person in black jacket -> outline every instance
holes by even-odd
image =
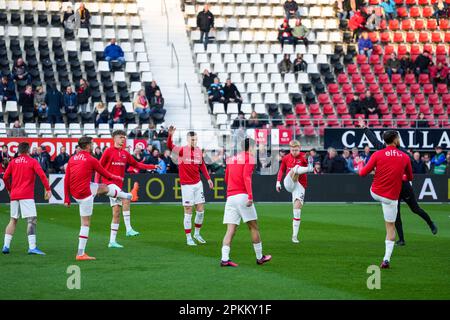
[[[347,163],[345,159],[341,156],[337,154],[337,151],[333,148],[329,148],[328,153],[325,157],[322,163],[322,171],[326,173],[346,173],[348,172],[347,167]]]
[[[238,112],[242,111],[241,110],[241,105],[243,101],[243,99],[238,89],[231,81],[231,79],[227,79],[224,87],[223,88],[225,101],[224,105],[225,113],[227,113],[228,102],[229,103],[237,103],[238,105]]]
[[[210,85],[213,83],[215,78],[218,77],[217,74],[215,74],[206,69],[203,72],[203,76],[202,85],[207,89],[209,89]]]
[[[429,124],[427,119],[425,118],[425,114],[422,112],[420,112],[416,121],[416,127],[419,128],[429,128]]]
[[[22,108],[22,113],[33,113],[34,116],[36,116],[36,109],[34,103],[34,94],[31,85],[27,85],[24,91],[20,93],[19,98],[19,104]]]
[[[47,174],[50,166],[50,157],[48,153],[46,151],[45,146],[41,146],[37,148],[37,153],[32,157],[35,158],[37,160],[40,165],[42,169]]]
[[[366,91],[366,94],[363,100],[361,100],[361,105],[362,109],[367,119],[369,115],[375,114],[379,114],[378,115],[380,119],[382,116],[380,109],[378,108],[378,104],[376,100],[372,95],[370,91]]]
[[[82,113],[86,113],[89,100],[91,96],[91,91],[88,82],[84,79],[80,79],[79,86],[77,90],[77,101],[79,108],[80,108]]]
[[[202,43],[203,41],[205,52],[207,49],[207,47],[209,39],[209,32],[214,29],[214,15],[209,11],[209,7],[207,3],[204,6],[204,10],[198,13],[197,18],[197,27],[199,28],[200,32],[200,43]]]
[[[123,102],[118,101],[111,111],[110,115],[110,119],[109,124],[110,122],[110,127],[113,127],[114,124],[119,123],[125,123],[126,115],[126,110],[122,103]]]
[[[231,129],[235,129],[244,128],[246,127],[246,123],[247,121],[245,118],[245,114],[241,111],[239,111],[238,116],[233,122],[231,126]]]
[[[411,59],[410,54],[409,52],[405,52],[407,53],[401,58],[400,62],[401,68],[404,74],[409,74],[414,72],[414,64]]]
[[[430,59],[429,54],[427,51],[424,51],[423,53],[418,56],[414,62],[415,72],[416,75],[427,73],[429,73],[429,68],[432,64],[432,60]]]
[[[153,81],[149,84],[146,84],[144,88],[145,90],[145,94],[148,101],[150,102],[155,95],[155,92],[158,91],[162,92],[161,91],[160,87],[158,86],[155,80],[151,80]]]
[[[61,147],[60,150],[60,152],[56,158],[55,157],[54,165],[56,173],[65,173],[65,166],[68,162],[70,158],[69,154],[66,152],[66,148],[65,147]]]
[[[414,152],[413,156],[412,167],[413,174],[426,174],[427,172],[425,163],[421,160],[421,156],[419,152]]]
[[[353,96],[353,100],[350,102],[349,107],[349,112],[353,120],[354,118],[355,120],[355,115],[364,113],[363,109],[362,108],[360,99],[359,101],[359,96],[360,95],[356,94]]]
[[[395,223],[395,225],[399,239],[396,244],[401,246],[405,245],[404,235],[400,211],[401,205],[401,200],[403,200],[409,207],[411,211],[419,216],[427,223],[431,230],[433,234],[436,234],[438,230],[436,225],[431,219],[429,215],[419,206],[418,202],[411,185],[408,181],[402,181],[402,189],[400,194],[400,198],[398,202],[397,213],[397,217]],[[385,148],[386,146],[383,142],[379,141],[376,136],[371,130],[367,128],[364,120],[359,118],[359,126],[364,129],[364,133],[370,143],[374,145],[375,149],[380,150]],[[403,152],[409,155],[407,150],[402,147],[397,148]]]
[[[63,97],[62,92],[58,91],[55,83],[51,83],[48,88],[45,98],[45,102],[48,108],[48,119],[51,124],[62,123],[62,118],[61,109],[63,106]]]

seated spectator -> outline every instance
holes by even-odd
[[[443,152],[443,150],[441,146],[436,146],[435,149],[436,153],[434,157],[431,159],[432,171],[433,174],[445,174],[446,170],[446,156]]]
[[[426,153],[422,156],[422,160],[425,165],[426,171],[427,174],[431,172],[432,168],[431,163],[431,159],[429,154],[427,153]]]
[[[284,47],[284,43],[287,42],[290,44],[294,43],[293,42],[292,31],[292,29],[289,24],[288,20],[284,20],[282,24],[280,26],[278,30],[278,39],[281,44],[282,49]]]
[[[290,59],[290,55],[288,54],[284,54],[283,60],[281,60],[278,64],[278,68],[280,73],[282,73],[282,74],[291,72],[294,70],[293,67],[294,66]]]
[[[303,54],[299,54],[301,53],[297,54],[296,59],[294,59],[293,68],[294,72],[306,72],[307,70],[307,62],[303,60]]]
[[[63,15],[62,24],[64,27],[64,36],[66,39],[68,38],[72,39],[74,35],[74,32],[76,28],[76,18],[73,9],[71,5],[68,5]]]
[[[148,153],[151,154],[153,147],[159,150],[161,150],[161,142],[158,137],[158,132],[154,123],[150,123],[148,127],[148,129],[144,134],[144,136],[148,137],[148,139],[147,144],[151,147]]]
[[[369,37],[367,32],[363,32],[361,36],[358,41],[358,50],[359,54],[365,54],[369,59],[371,55],[373,50],[373,44]]]
[[[440,25],[440,19],[444,17],[444,18],[447,17],[448,18],[450,13],[449,12],[448,5],[446,1],[441,0],[437,0],[433,5],[433,17],[436,19],[438,28]]]
[[[293,29],[292,30],[292,36],[294,47],[294,51],[299,41],[302,41],[306,48],[308,48],[309,42],[307,38],[309,34],[309,29],[307,28],[303,25],[302,24],[300,19],[298,19]]]
[[[450,71],[449,67],[443,65],[440,61],[435,67],[434,65],[429,67],[430,75],[430,79],[432,83],[433,83],[435,87],[437,84],[442,83],[448,84],[448,79],[450,72]]]
[[[88,9],[86,8],[85,7],[84,3],[80,3],[79,9],[76,11],[75,15],[75,19],[77,28],[87,28],[90,35],[90,23],[91,15]]]
[[[150,114],[152,118],[156,121],[156,120],[161,121],[162,118],[163,120],[166,113],[166,111],[164,108],[164,99],[161,94],[160,90],[156,90],[155,95],[151,98],[150,103]],[[160,115],[162,117],[155,118],[156,115]]]
[[[36,115],[36,111],[34,101],[34,94],[31,85],[27,85],[24,91],[19,94],[19,100],[18,104],[22,107],[21,113],[31,113],[35,116]]]
[[[403,70],[401,68],[401,62],[397,57],[397,55],[393,52],[388,60],[387,59],[386,66],[386,72],[388,75],[390,80],[391,78],[392,80],[392,74],[398,74],[402,75],[403,74]]]
[[[66,168],[66,164],[67,164],[70,158],[70,155],[66,152],[66,148],[65,147],[61,147],[60,149],[60,153],[58,155],[55,159],[54,165],[56,173],[65,173]]]
[[[34,103],[37,108],[42,104],[45,103],[45,98],[46,94],[45,94],[43,86],[37,86],[34,95]]]
[[[364,164],[367,164],[370,159],[371,155],[370,151],[370,147],[367,145],[366,145],[363,150],[363,151],[360,156],[361,158],[364,162]]]
[[[14,64],[13,67],[12,72],[14,80],[18,81],[25,80],[26,80],[28,84],[31,83],[32,78],[28,71],[28,68],[23,58],[18,58]]]
[[[355,13],[351,17],[348,23],[348,26],[349,30],[353,31],[352,38],[352,40],[356,41],[359,37],[359,36],[364,29],[365,19],[361,12],[361,11],[358,10],[354,12]]]
[[[155,171],[159,174],[166,174],[167,172],[167,168],[166,163],[161,155],[157,149],[154,150],[157,151],[158,155],[157,156],[159,169],[158,167]]]
[[[94,151],[94,155],[93,153],[94,158],[97,158],[95,159],[100,160],[103,154],[100,147],[97,146]]]
[[[110,122],[110,127],[113,127],[114,124],[120,124],[125,123],[126,115],[126,110],[121,101],[117,101],[116,105],[114,106],[112,110],[111,109],[109,124]]]
[[[63,96],[61,92],[57,90],[56,85],[53,81],[49,86],[45,97],[45,102],[48,108],[48,111],[49,121],[51,124],[60,123],[62,122],[61,109],[63,108],[64,104],[63,100]]]
[[[105,104],[103,102],[99,102],[95,107],[93,114],[94,116],[95,125],[97,126],[100,124],[108,123],[109,117],[108,109],[107,109]]]
[[[401,64],[400,68],[402,69],[403,74],[409,74],[414,72],[415,68],[414,69],[414,64],[411,59],[410,54],[409,52],[405,52],[407,53],[400,59]]]
[[[424,162],[422,160],[419,152],[414,152],[413,156],[412,167],[413,174],[426,174],[427,172],[426,166]]]
[[[152,101],[151,100],[155,94],[155,93],[157,90],[161,91],[160,87],[157,84],[155,80],[152,80],[150,84],[146,84],[144,88],[145,90],[145,94],[148,101]]]
[[[365,114],[366,118],[370,115],[374,114],[378,114],[379,118],[383,117],[382,116],[381,112],[378,107],[378,104],[376,100],[372,95],[370,91],[366,91],[365,97],[361,100],[361,104],[362,110]]]
[[[354,173],[353,160],[352,156],[351,155],[350,150],[347,148],[345,148],[342,153],[342,156],[346,162],[346,164],[348,172],[353,173]]]
[[[1,100],[5,106],[7,101],[17,101],[17,99],[14,81],[10,78],[7,76],[3,76],[0,83],[0,96]]]
[[[37,111],[38,122],[41,123],[47,122],[48,120],[48,108],[46,103],[44,102],[38,106]]]
[[[225,102],[224,91],[222,86],[220,83],[218,78],[216,77],[213,84],[211,84],[208,90],[208,97],[211,114],[213,111],[213,102],[218,102],[223,103]]]
[[[208,71],[210,70],[205,69],[203,73],[203,78],[202,82],[203,86],[204,87],[208,90],[210,86],[210,85],[214,83],[214,79],[218,76],[217,75],[211,72]]]
[[[137,162],[143,162],[144,160],[142,153],[142,150],[138,147],[136,147],[133,152],[132,156],[136,161]],[[143,173],[145,172],[145,170],[141,170],[135,167],[129,166],[127,172],[132,174]]]
[[[64,95],[63,94],[64,109],[66,114],[76,114],[78,111],[77,94],[73,91],[71,86],[68,86]]]
[[[134,110],[137,114],[150,114],[150,106],[148,101],[145,95],[145,91],[141,89],[137,94],[133,104]]]
[[[259,120],[258,114],[254,111],[253,110],[250,116],[250,117],[247,122],[247,128],[258,128],[262,127],[262,125]]]
[[[300,18],[301,13],[300,12],[298,5],[295,0],[286,0],[284,4],[285,16],[287,20],[291,19],[292,18]]]
[[[8,132],[8,137],[25,137],[26,135],[25,131],[22,127],[21,122],[20,124],[19,120],[16,120],[13,125],[13,126]]]
[[[416,127],[419,128],[428,128],[429,126],[428,120],[425,118],[425,114],[422,112],[420,112],[416,121]]]
[[[448,151],[446,157],[446,175],[450,175],[450,151]]]
[[[245,118],[245,114],[241,111],[239,111],[238,116],[233,122],[231,126],[231,129],[235,129],[244,128],[246,127],[246,123],[247,121]]]
[[[145,157],[144,162],[146,164],[150,164],[159,165],[160,160],[159,157],[159,150],[155,148],[154,148],[149,156]]]
[[[380,25],[380,17],[377,15],[376,14],[374,10],[369,10],[367,14],[367,16],[365,26],[369,31],[375,31],[379,29]]]
[[[323,174],[321,166],[321,163],[319,162],[315,162],[314,165],[314,169],[313,173],[316,174],[320,175]]]
[[[394,0],[383,0],[379,5],[382,9],[383,12],[383,16],[387,23],[389,23],[389,21],[396,18],[397,16],[396,4]]]
[[[176,173],[178,172],[176,164],[173,161],[171,157],[171,151],[168,149],[166,149],[163,154],[162,159],[165,162],[166,166],[166,172],[169,173]]]
[[[348,172],[347,169],[347,164],[345,160],[342,156],[338,155],[336,150],[333,148],[328,148],[328,152],[324,159],[322,163],[322,168],[323,172],[328,173],[344,173]]]
[[[238,107],[238,111],[240,111],[243,100],[243,99],[238,89],[231,81],[232,80],[228,78],[223,89],[224,93],[225,103],[224,102],[225,113],[227,113],[227,109],[228,103],[237,103]]]
[[[77,90],[77,99],[78,105],[82,113],[86,113],[87,112],[87,108],[91,95],[91,91],[89,85],[85,79],[80,79],[79,86]]]
[[[318,154],[316,149],[315,148],[311,148],[309,152],[309,156],[313,158],[313,162],[322,162],[322,160],[320,154]]]
[[[107,62],[109,62],[110,69],[112,69],[112,65],[111,62],[113,61],[117,61],[120,65],[121,68],[125,62],[124,53],[122,49],[119,45],[116,44],[116,40],[117,39],[113,38],[108,46],[107,45],[104,51],[104,57]]]
[[[426,50],[422,54],[418,55],[418,56],[414,62],[415,73],[416,75],[423,74],[428,74],[429,72],[429,68],[432,64],[432,60],[430,59],[429,54]]]
[[[352,118],[352,119],[356,119],[356,114],[364,114],[363,108],[362,107],[360,99],[359,101],[359,96],[360,95],[356,94],[353,96],[353,100],[350,102],[349,107],[349,112]]]

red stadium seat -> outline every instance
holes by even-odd
[[[384,55],[388,55],[388,56],[392,53],[394,52],[394,46],[390,45],[386,45],[384,48]]]
[[[418,31],[423,30],[424,30],[425,25],[423,20],[421,19],[417,19],[416,21],[415,19],[414,25],[414,29]]]
[[[415,105],[411,104],[407,104],[405,108],[405,113],[408,115],[412,115],[417,114],[417,111]]]
[[[411,114],[410,116],[409,114],[410,126],[415,127],[416,127],[416,121],[418,117],[418,115],[416,114]]]
[[[351,80],[352,84],[362,83],[362,80],[361,75],[360,75],[356,73],[354,74],[352,74]]]
[[[401,104],[406,105],[411,103],[412,99],[410,94],[408,93],[404,93],[403,95],[402,93],[400,100],[401,98]]]
[[[347,75],[344,73],[342,73],[338,75],[337,80],[339,84],[344,84],[349,82],[348,79]]]
[[[372,5],[378,5],[380,2],[380,0],[369,0],[369,4]]]
[[[405,83],[411,85],[411,84],[415,84],[416,82],[415,75],[413,74],[406,74],[405,77]]]
[[[295,113],[298,115],[302,115],[307,114],[307,109],[305,104],[297,104],[295,107]]]
[[[426,103],[425,96],[422,94],[416,94],[414,97],[414,103],[417,105],[425,104]]]
[[[411,30],[412,28],[412,24],[410,19],[404,19],[406,20],[402,20],[401,27],[402,30],[407,31]]]
[[[413,94],[420,94],[421,92],[421,86],[418,84],[411,84],[410,87],[410,93]]]
[[[431,6],[427,6],[422,9],[422,15],[424,18],[428,18],[432,17],[434,11],[432,7]]]
[[[355,92],[358,93],[362,94],[366,92],[366,90],[367,92],[366,85],[362,83],[359,83],[355,85]]]
[[[369,60],[369,63],[372,65],[379,64],[380,62],[380,56],[376,54],[372,54]]]
[[[375,99],[378,105],[379,104],[383,104],[385,103],[384,96],[383,94],[374,94],[373,96]]]
[[[382,125],[385,127],[391,127],[393,126],[392,119],[392,115],[383,115],[382,118]]]
[[[357,57],[356,61],[359,65],[367,63],[367,56],[363,54],[358,54]]]
[[[434,93],[434,89],[433,85],[428,83],[429,84],[424,84],[423,87],[423,93],[426,94],[430,94]]]
[[[433,110],[433,115],[436,116],[443,115],[444,113],[444,109],[442,105],[438,104],[436,105],[434,105]]]
[[[419,82],[420,84],[424,84],[429,83],[429,75],[427,74],[420,74],[419,77]]]
[[[395,0],[393,1],[397,4],[395,5],[402,5],[403,4],[403,0]]]
[[[440,115],[438,118],[438,123],[439,127],[449,128],[450,126],[448,115],[443,114],[445,115]]]
[[[399,29],[399,21],[396,19],[394,19],[389,21],[389,28],[391,31],[395,31]]]
[[[353,93],[353,88],[351,84],[344,84],[342,87],[342,91],[344,94]]]
[[[328,104],[330,103],[330,99],[328,94],[324,93],[323,94],[319,94],[318,97],[318,102],[323,105],[324,104]]]
[[[422,43],[428,43],[430,41],[429,37],[429,33],[427,32],[420,32],[419,37],[419,42]],[[416,41],[409,41],[413,43]]]
[[[347,73],[350,74],[358,73],[358,68],[356,64],[348,64],[347,67]]]
[[[312,116],[313,115],[321,114],[321,110],[320,109],[319,104],[310,104],[309,107],[309,112]]]
[[[408,51],[409,53],[409,50],[407,46],[405,45],[399,44],[397,50],[397,54],[399,57],[399,59],[402,55],[403,57]]]
[[[313,137],[317,136],[315,129],[313,126],[309,125],[310,126],[305,126],[303,132],[305,137]]]
[[[330,104],[324,104],[323,107],[322,111],[324,115],[328,115],[335,114],[335,112],[333,106]]]
[[[423,46],[423,51],[426,51],[432,53],[434,52],[434,48],[433,44],[429,43],[425,43]]]
[[[379,55],[379,56],[383,54],[383,47],[381,45],[375,44],[373,46],[373,50],[372,54],[375,55]]]
[[[436,58],[436,64],[442,63],[444,65],[446,64],[447,58],[445,55],[437,55]]]
[[[406,35],[406,42],[411,43],[415,43],[417,41],[416,37],[416,33],[414,32],[407,32]]]
[[[301,126],[312,126],[311,120],[310,119],[310,115],[306,114],[307,115],[300,115],[299,118],[299,122]]]
[[[442,45],[437,45],[436,48],[436,55],[446,55],[446,52],[447,50],[445,45],[441,44]]]
[[[440,25],[439,23],[440,29],[441,30],[445,30],[449,29],[449,20],[447,19],[440,19]]]
[[[390,41],[390,33],[388,32],[384,32],[380,33],[380,42],[385,43],[389,43]]]
[[[384,73],[385,74],[381,74],[378,76],[378,80],[379,84],[385,84],[390,83],[388,75]]]
[[[418,0],[418,4],[422,6],[425,6],[429,4],[429,0]]]
[[[450,41],[450,32],[445,32],[444,41],[444,42],[449,43]]]
[[[393,104],[395,105],[392,105],[391,110],[392,114],[395,115],[403,114],[403,110],[401,105],[397,104]]]
[[[439,43],[442,42],[441,35],[441,33],[439,32],[433,32],[431,36],[431,41],[435,43]]]
[[[374,75],[371,73],[366,73],[364,79],[365,79],[365,83],[370,84],[376,84],[376,80]]]
[[[445,84],[442,83],[437,85],[437,90],[435,91],[439,94],[444,94],[448,93],[448,88],[446,84]]]
[[[340,115],[344,115],[349,113],[348,110],[347,105],[343,104],[339,104],[341,105],[337,105],[337,114]]]
[[[406,5],[411,6],[415,5],[417,4],[417,0],[406,0],[405,3]]]
[[[430,128],[437,127],[436,123],[435,122],[434,116],[430,114],[431,115],[427,115],[424,117],[428,120],[428,124]]]
[[[391,84],[387,83],[382,86],[383,93],[386,94],[394,93],[393,86]]]
[[[360,67],[361,74],[365,74],[372,73],[372,72],[371,68],[369,64],[362,64]]]
[[[389,109],[387,105],[385,104],[378,104],[378,109],[379,109],[381,114],[383,115],[385,114],[389,114]]]
[[[369,38],[373,43],[377,43],[379,39],[378,38],[378,33],[376,32],[370,32],[369,34]]]
[[[313,115],[313,123],[315,127],[320,126],[325,124],[323,117],[321,114],[315,114],[317,115]]]
[[[387,103],[390,105],[398,104],[398,95],[396,94],[389,94],[387,97]]]
[[[324,125],[320,125],[319,128],[319,136],[322,137],[324,136],[325,131],[325,127]]]
[[[415,55],[419,55],[421,53],[421,49],[419,45],[417,44],[412,44],[410,48],[410,53],[412,56]]]
[[[344,99],[343,99],[342,95],[338,94],[334,94],[332,97],[332,103],[336,105],[337,104],[339,104],[344,103]]]
[[[448,107],[449,105],[450,107],[450,94],[448,93],[446,93],[442,95],[442,103]],[[448,108],[449,113],[450,112],[450,108]]]
[[[392,84],[398,84],[403,83],[402,77],[401,74],[393,74],[392,77],[392,81],[391,79]]]
[[[431,113],[429,105],[423,104],[421,104],[419,108],[419,113],[423,113],[426,115],[432,114]]]
[[[409,12],[409,16],[413,18],[416,18],[421,16],[419,7],[414,6],[410,8]],[[401,7],[397,9],[397,13],[398,13],[400,17],[399,11],[400,9],[404,9],[406,11],[406,15],[404,16],[407,16],[407,12],[405,7]]]
[[[408,17],[408,13],[407,8],[402,6],[403,7],[398,7],[397,10],[397,14],[399,18],[403,18]]]
[[[385,70],[384,65],[380,64],[376,65],[374,65],[374,73],[377,75],[384,74],[385,72]]]
[[[376,94],[380,92],[380,88],[379,88],[378,84],[374,83],[372,84],[370,84],[369,89],[369,90],[372,94]]]
[[[396,117],[396,120],[397,126],[401,128],[409,126],[409,122],[408,122],[405,114],[401,114]]]
[[[436,19],[428,19],[427,22],[427,29],[432,31],[436,30],[437,26],[437,22]]]
[[[407,92],[407,86],[405,84],[401,83],[400,83],[396,86],[396,90],[397,94],[403,94]]]
[[[380,125],[380,123],[379,118],[377,114],[373,114],[368,116],[368,125],[371,126],[371,127]]]
[[[354,97],[354,94],[347,94],[345,97],[345,103],[350,104]]]
[[[328,92],[331,94],[338,93],[339,91],[339,86],[336,84],[332,83],[328,85]]]
[[[297,125],[296,116],[292,114],[288,114],[287,116],[286,114],[285,120],[287,121],[285,121],[287,126],[290,126]],[[278,128],[280,129],[279,126]]]
[[[404,41],[404,39],[403,32],[395,32],[393,36],[393,42],[396,43],[403,43]]]
[[[351,115],[347,114],[341,116],[343,126],[346,127],[354,127],[354,125],[351,119]]]

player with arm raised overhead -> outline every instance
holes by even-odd
[[[383,133],[383,139],[387,145],[385,149],[379,150],[372,155],[367,165],[362,168],[359,173],[360,176],[365,176],[375,170],[374,178],[371,187],[370,192],[374,200],[381,202],[383,211],[386,229],[385,252],[381,268],[390,268],[390,260],[393,250],[395,238],[395,228],[394,224],[396,219],[398,202],[402,187],[402,181],[405,174],[407,181],[412,181],[413,177],[411,163],[408,155],[398,149],[400,142],[398,131],[389,130]]]
[[[402,187],[399,199],[395,224],[399,239],[396,244],[401,246],[405,245],[404,235],[403,228],[400,211],[401,207],[401,200],[403,200],[409,207],[412,212],[416,214],[424,220],[427,224],[431,230],[433,234],[437,233],[438,229],[435,223],[431,219],[428,213],[419,206],[417,199],[410,182],[405,179],[405,176],[402,183]],[[375,135],[366,125],[364,119],[359,118],[359,126],[364,129],[364,133],[370,142],[374,145],[376,149],[380,150],[386,148],[386,144],[379,141]],[[408,151],[400,146],[398,148],[402,151],[408,154]]]
[[[122,130],[115,130],[112,135],[114,142],[114,146],[107,148],[100,159],[100,164],[109,172],[120,177],[124,178],[127,165],[143,170],[154,170],[159,168],[159,166],[150,164],[149,165],[137,162],[124,148],[126,141],[126,133]],[[128,237],[140,235],[138,231],[134,231],[131,225],[130,208],[130,200],[110,197],[110,202],[113,215],[111,225],[110,240],[108,246],[110,248],[122,248],[124,247],[116,242],[116,238],[119,227],[120,219],[120,212],[122,206],[122,213],[126,228],[126,236]],[[131,191],[132,197],[131,202],[138,201],[138,190],[139,186],[136,181]],[[102,182],[107,185],[114,185],[113,181],[103,178]],[[123,187],[123,182],[117,184],[121,191]],[[97,173],[96,177],[96,181],[100,181]]]
[[[300,152],[300,142],[296,140],[292,140],[290,143],[290,153],[283,158],[280,167],[277,177],[276,188],[277,193],[281,191],[281,180],[286,173],[283,183],[286,190],[292,194],[293,210],[293,220],[292,224],[293,228],[292,241],[294,243],[299,243],[298,236],[301,219],[301,212],[304,202],[305,191],[307,186],[307,178],[306,173],[313,172],[313,161],[312,156],[307,162],[305,154],[306,153]]]
[[[223,223],[227,225],[227,230],[223,240],[221,264],[222,267],[238,267],[236,263],[230,260],[231,243],[241,219],[247,224],[251,234],[253,246],[256,256],[256,263],[261,265],[271,260],[271,255],[262,255],[262,244],[257,221],[257,214],[253,203],[252,182],[252,176],[255,165],[255,159],[253,155],[255,150],[255,143],[253,139],[246,138],[243,142],[243,151],[232,157],[227,159],[225,176],[225,180],[227,187],[227,199],[225,207]]]
[[[10,162],[3,177],[5,185],[10,197],[10,221],[5,231],[4,244],[2,251],[5,254],[10,253],[10,246],[16,227],[20,215],[23,219],[27,219],[27,231],[29,247],[28,253],[33,254],[44,255],[44,253],[36,247],[36,234],[37,214],[34,197],[35,179],[37,174],[38,175],[46,191],[45,195],[45,199],[51,198],[51,190],[46,176],[38,162],[29,155],[30,145],[25,142],[20,142],[18,148],[18,156]]]
[[[85,253],[85,249],[88,239],[90,224],[90,218],[93,212],[94,201],[95,195],[106,195],[110,197],[131,200],[133,194],[123,192],[116,184],[121,184],[123,179],[122,177],[110,173],[101,166],[98,160],[94,158],[91,154],[93,146],[91,137],[84,136],[79,139],[78,144],[81,149],[77,154],[70,158],[67,166],[64,183],[64,203],[66,207],[70,207],[71,199],[72,195],[79,205],[79,209],[81,218],[81,224],[78,249],[76,260],[95,260],[95,258],[89,256]],[[103,184],[92,183],[92,176],[97,172],[103,177],[115,183],[107,185]]]
[[[204,204],[205,200],[202,181],[200,179],[200,171],[207,180],[211,190],[214,186],[206,167],[201,149],[197,145],[197,134],[193,131],[187,132],[187,145],[183,146],[176,146],[173,142],[173,135],[176,127],[170,126],[168,130],[168,136],[167,145],[168,149],[178,156],[179,175],[181,187],[182,203],[184,210],[184,228],[187,241],[187,245],[192,246],[196,245],[191,235],[192,223],[192,217],[193,205],[196,209],[195,224],[195,229],[194,238],[201,244],[207,243],[200,234],[200,230],[202,226],[204,218]]]

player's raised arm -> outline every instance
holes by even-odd
[[[182,148],[178,146],[173,143],[173,135],[176,129],[174,126],[170,126],[168,129],[168,133],[167,148],[173,152],[180,156],[182,156]]]
[[[70,166],[71,168],[70,160],[69,162],[66,169],[64,183],[64,204],[68,207],[69,207],[71,203],[70,192]]]
[[[51,196],[51,189],[47,178],[44,172],[41,167],[37,161],[34,161],[34,165],[33,168],[35,172],[39,177],[46,191],[46,199],[48,200]]]
[[[155,170],[160,168],[160,166],[159,165],[149,164],[145,164],[141,162],[137,162],[130,153],[126,152],[127,156],[127,161],[128,165],[133,166],[131,167],[137,168],[141,170]]]
[[[372,172],[376,166],[377,158],[378,154],[376,151],[370,158],[369,162],[360,170],[359,175],[361,176],[365,176]]]

